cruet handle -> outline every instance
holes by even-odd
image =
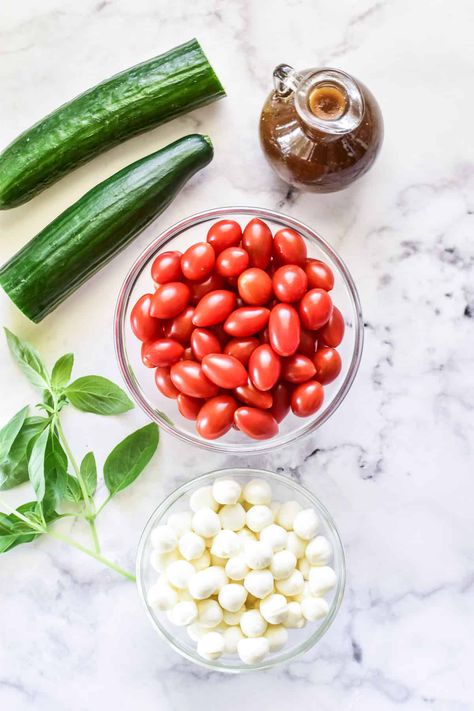
[[[276,93],[281,96],[287,96],[296,90],[303,77],[298,72],[287,64],[280,64],[274,69],[273,76],[274,89]]]

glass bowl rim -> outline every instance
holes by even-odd
[[[334,620],[340,608],[344,595],[346,579],[346,566],[344,549],[339,531],[331,514],[321,501],[306,487],[287,476],[272,471],[254,468],[229,467],[205,473],[185,482],[176,488],[161,501],[149,517],[141,534],[137,548],[136,565],[136,583],[140,600],[153,627],[164,640],[179,654],[187,660],[214,671],[235,674],[266,670],[291,661],[308,651],[324,636]],[[337,550],[333,554],[338,563],[336,589],[329,613],[319,627],[293,650],[281,655],[279,658],[253,665],[240,664],[233,667],[226,667],[200,657],[197,653],[191,654],[179,646],[172,635],[153,617],[146,600],[146,593],[144,587],[142,569],[144,561],[144,550],[152,529],[178,500],[195,487],[204,485],[219,476],[231,475],[268,479],[285,484],[307,498],[322,517],[336,544]]]
[[[329,243],[313,229],[304,223],[283,213],[265,208],[245,206],[224,206],[195,213],[175,223],[160,233],[139,255],[129,270],[120,289],[117,299],[114,316],[114,347],[121,375],[132,398],[149,417],[167,432],[184,442],[215,452],[256,455],[296,442],[321,426],[333,415],[348,394],[359,368],[362,355],[364,336],[362,308],[355,283],[345,263]],[[169,241],[177,237],[188,229],[209,220],[222,218],[236,213],[263,219],[267,219],[300,232],[307,239],[316,241],[321,250],[336,264],[349,296],[354,314],[354,345],[351,360],[345,377],[328,407],[315,417],[308,418],[308,423],[296,432],[292,431],[284,435],[265,440],[249,440],[249,443],[232,443],[215,440],[205,440],[175,428],[165,414],[153,408],[142,392],[132,369],[127,366],[128,361],[125,345],[125,317],[133,289],[143,269],[152,257]]]

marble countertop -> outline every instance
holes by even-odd
[[[68,350],[76,353],[77,373],[97,372],[119,380],[112,344],[111,318],[117,291],[130,264],[154,235],[186,214],[222,204],[253,204],[281,210],[317,227],[342,254],[358,283],[365,316],[365,350],[358,378],[342,407],[312,438],[257,460],[260,466],[283,472],[310,487],[335,515],[346,547],[348,567],[347,593],[336,621],[317,647],[288,666],[238,678],[211,673],[190,664],[168,649],[150,627],[133,585],[54,540],[41,540],[0,557],[0,706],[7,711],[77,711],[106,708],[171,711],[311,708],[320,711],[467,711],[474,708],[473,431],[474,280],[473,275],[474,156],[471,138],[474,12],[472,2],[344,0],[332,4],[321,0],[204,1],[125,0],[2,0],[0,11],[0,142],[2,146],[49,111],[99,80],[197,35],[228,91],[228,98],[124,144],[78,170],[23,207],[0,214],[0,258],[2,262],[81,194],[117,169],[190,131],[210,133],[215,145],[215,162],[190,182],[169,209],[124,252],[39,326],[28,323],[1,293],[0,322],[35,343],[49,361]],[[270,86],[273,67],[283,61],[298,67],[325,65],[346,69],[364,81],[378,97],[385,117],[386,137],[381,156],[370,173],[346,192],[320,197],[288,190],[270,171],[261,156],[256,133],[257,115]],[[179,483],[209,469],[243,462],[185,447],[163,433],[159,453],[138,483],[106,508],[99,526],[106,551],[125,566],[132,566],[142,525],[160,498]],[[138,410],[116,419],[67,416],[64,425],[79,452],[93,448],[101,462],[117,439],[147,419]],[[2,422],[35,396],[16,371],[0,339],[0,418]],[[26,491],[9,492],[9,502],[25,500]]]

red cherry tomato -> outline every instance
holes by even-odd
[[[271,412],[278,424],[286,417],[290,410],[291,396],[291,389],[288,384],[280,381],[280,382],[276,384],[272,392],[273,402],[271,409]]]
[[[233,356],[221,353],[205,355],[202,361],[202,369],[207,378],[221,388],[232,389],[247,382],[247,372],[245,368],[239,360]]]
[[[302,236],[295,231],[289,228],[283,228],[275,234],[273,242],[273,250],[276,260],[279,264],[292,264],[304,267],[307,256],[307,251],[305,242]]]
[[[325,290],[321,289],[312,289],[305,294],[300,303],[299,310],[301,321],[304,327],[310,330],[316,330],[321,328],[329,319],[331,315],[333,307],[331,298]]]
[[[150,314],[155,317],[166,319],[175,317],[185,309],[190,299],[190,290],[188,286],[181,282],[169,282],[169,283],[159,286],[153,295],[150,310]]]
[[[268,409],[272,407],[273,399],[271,392],[264,392],[256,388],[250,380],[249,380],[247,384],[235,388],[233,392],[240,401],[246,405],[263,409]]]
[[[295,353],[295,354],[285,359],[282,364],[282,378],[291,383],[301,383],[313,378],[316,372],[315,366],[312,360],[308,357],[300,353]]]
[[[278,355],[285,356],[289,356],[296,352],[300,341],[300,333],[301,329],[300,322],[297,311],[291,305],[282,303],[277,305],[272,309],[269,320],[268,329],[269,338],[271,346]]]
[[[341,342],[344,336],[345,328],[344,319],[340,311],[337,307],[334,307],[331,315],[328,321],[318,333],[318,337],[320,344],[336,348]]]
[[[201,328],[195,328],[191,336],[191,346],[193,354],[196,360],[201,361],[205,355],[213,353],[219,353],[222,351],[220,342],[217,336],[209,330]]]
[[[305,329],[301,329],[300,342],[297,351],[310,358],[314,356],[316,349],[317,345],[316,338],[315,334]]]
[[[176,399],[179,393],[179,391],[174,385],[171,379],[170,374],[169,368],[162,367],[158,367],[155,372],[155,382],[157,387],[163,395],[167,397],[172,399]]]
[[[217,273],[213,272],[204,282],[187,282],[191,292],[191,301],[194,305],[199,302],[203,296],[213,291],[223,289],[225,285],[225,281],[223,277]]]
[[[249,359],[252,353],[259,345],[258,339],[254,337],[249,337],[245,338],[237,338],[229,340],[224,347],[224,353],[231,355],[238,359],[244,366],[248,366]]]
[[[221,395],[210,399],[204,404],[199,413],[196,424],[196,429],[201,436],[206,439],[215,439],[224,435],[233,426],[234,416],[237,404],[234,398],[229,395]]]
[[[315,379],[319,381],[321,384],[325,385],[335,380],[341,372],[342,366],[342,362],[340,354],[334,348],[328,347],[323,347],[315,353],[313,360],[316,370]]]
[[[163,335],[163,326],[161,321],[151,316],[150,311],[153,296],[150,294],[144,294],[135,304],[131,311],[130,320],[132,331],[137,338],[142,341],[147,341],[155,339]]]
[[[278,380],[281,372],[281,362],[279,357],[269,345],[264,344],[255,349],[250,357],[248,368],[250,378],[255,387],[263,391],[271,390]]]
[[[291,303],[300,300],[306,292],[308,280],[305,273],[301,267],[293,264],[287,264],[276,270],[273,276],[273,289],[276,296],[281,302]]]
[[[238,429],[248,436],[254,439],[261,440],[270,438],[274,436],[278,433],[278,424],[272,414],[268,411],[246,406],[237,409],[234,415],[234,419]]]
[[[215,262],[215,253],[211,245],[206,242],[200,242],[192,245],[185,251],[181,259],[181,269],[185,278],[194,281],[202,281],[208,278],[213,270]]]
[[[244,230],[242,240],[242,245],[249,255],[249,262],[250,266],[265,270],[269,266],[273,245],[273,240],[271,230],[262,220],[255,218],[248,223]]]
[[[334,286],[334,276],[330,267],[320,260],[312,259],[307,259],[304,267],[308,282],[309,289],[320,288],[330,292]]]
[[[216,261],[216,272],[229,279],[232,279],[239,276],[247,267],[249,262],[249,255],[245,250],[239,247],[228,247],[219,254]]]
[[[307,417],[315,413],[322,405],[324,398],[324,391],[321,383],[311,380],[296,386],[292,394],[291,401],[291,408],[294,414],[299,417]]]
[[[264,305],[269,301],[273,294],[272,285],[272,280],[266,272],[258,268],[250,268],[241,273],[238,280],[238,290],[241,297],[245,303],[252,305]]]
[[[182,356],[184,352],[183,346],[175,340],[168,338],[163,338],[153,341],[146,342],[142,344],[141,353],[142,362],[148,367],[169,366],[178,361]]]
[[[225,320],[232,312],[235,307],[236,296],[233,292],[226,290],[217,290],[203,296],[196,307],[193,319],[194,325],[200,327],[206,327],[215,325]]]
[[[164,330],[164,335],[168,338],[172,338],[185,346],[189,341],[194,327],[192,322],[192,318],[194,313],[194,309],[192,306],[188,306],[177,316],[173,319],[165,323]]]
[[[200,398],[191,397],[183,393],[179,393],[177,397],[177,403],[178,409],[181,415],[185,418],[191,420],[196,420],[201,409],[205,402],[205,400]]]
[[[200,364],[195,361],[183,360],[174,364],[171,368],[170,373],[171,379],[176,388],[181,392],[192,397],[201,398],[205,398],[214,397],[218,392],[218,387],[208,379],[204,373]]]
[[[153,262],[151,269],[151,273],[153,281],[158,284],[164,284],[170,282],[179,281],[182,279],[181,262],[181,252],[177,251],[167,251],[158,255]]]
[[[256,333],[266,326],[270,315],[269,309],[262,307],[244,307],[234,310],[228,317],[224,324],[224,330],[230,335],[234,337],[245,337],[250,336]]]
[[[239,245],[242,237],[242,231],[240,225],[236,222],[232,220],[222,220],[213,224],[209,230],[207,236],[207,241],[213,248],[216,255],[220,254],[224,249]]]

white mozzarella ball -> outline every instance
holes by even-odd
[[[208,570],[212,570],[217,582],[217,592],[219,592],[221,588],[225,585],[229,583],[229,581],[223,566],[211,566]]]
[[[274,652],[278,651],[284,647],[288,639],[288,634],[287,630],[284,626],[280,625],[272,625],[267,627],[265,634],[265,636],[269,642],[270,652]]]
[[[309,572],[311,567],[310,564],[306,558],[301,558],[298,562],[297,566],[300,571],[302,574],[305,580],[309,580]]]
[[[203,508],[209,508],[214,511],[218,510],[219,506],[218,502],[214,499],[212,491],[212,486],[205,486],[199,488],[191,494],[189,502],[190,508],[194,513]]]
[[[319,529],[320,523],[319,517],[313,509],[308,508],[303,510],[296,514],[293,523],[293,531],[301,538],[308,541],[314,537]]]
[[[329,606],[325,598],[308,596],[301,601],[301,605],[302,613],[307,620],[312,621],[316,621],[325,617],[329,611]]]
[[[270,648],[269,641],[264,637],[257,637],[253,638],[244,638],[238,641],[237,649],[240,659],[247,664],[256,664],[261,662],[268,655]]]
[[[178,560],[171,563],[167,568],[165,574],[170,584],[177,589],[186,589],[190,580],[195,574],[195,569],[188,561],[182,560]]]
[[[208,630],[200,626],[198,622],[194,622],[186,627],[186,631],[188,635],[192,641],[196,642],[205,634],[207,634]]]
[[[231,612],[223,609],[223,619],[224,623],[230,626],[238,625],[240,623],[240,619],[242,615],[246,610],[246,605],[243,605],[239,610],[235,612]]]
[[[170,563],[180,559],[179,551],[175,550],[168,553],[158,553],[157,551],[153,551],[150,555],[150,562],[152,566],[156,571],[161,573],[165,572]]]
[[[323,595],[333,588],[338,580],[335,572],[330,566],[321,566],[319,567],[311,567],[309,574],[309,587],[312,594],[316,596]]]
[[[276,581],[276,587],[277,591],[288,597],[291,597],[299,594],[303,591],[304,583],[304,579],[302,573],[298,570],[293,570],[293,571],[288,578]]]
[[[151,542],[154,549],[159,553],[169,553],[175,549],[178,541],[175,531],[169,525],[159,525],[151,532]]]
[[[224,649],[225,653],[230,654],[235,654],[237,651],[239,641],[243,638],[243,634],[239,626],[233,626],[232,627],[228,627],[223,631],[224,643]]]
[[[263,569],[269,566],[272,560],[273,554],[271,546],[267,543],[249,540],[245,543],[244,550],[244,555],[245,561],[249,568],[256,570]]]
[[[251,610],[248,610],[243,613],[240,619],[240,627],[243,633],[247,637],[258,637],[263,636],[267,628],[267,623],[264,619],[259,611],[255,609]]]
[[[205,599],[197,602],[198,616],[198,623],[205,628],[214,628],[222,622],[223,618],[223,612],[218,602],[212,599]]]
[[[239,554],[228,559],[225,566],[225,571],[230,580],[243,580],[249,571],[249,568],[245,562],[245,558],[243,554]]]
[[[240,554],[242,547],[242,542],[234,531],[228,530],[221,530],[214,538],[211,548],[211,555],[214,555],[226,560]]]
[[[268,505],[271,503],[272,493],[270,485],[264,479],[253,479],[245,485],[243,491],[243,496],[245,501],[253,505]]]
[[[190,511],[183,511],[170,514],[167,520],[167,525],[173,529],[175,533],[178,538],[184,533],[189,530],[191,530],[192,514]]]
[[[160,580],[155,584],[151,586],[148,592],[147,597],[148,605],[161,611],[165,611],[170,609],[176,605],[178,601],[177,591],[165,582]]]
[[[230,479],[222,478],[215,481],[212,488],[212,493],[215,500],[220,504],[236,504],[239,500],[241,493],[241,486],[237,481]]]
[[[264,528],[270,525],[273,521],[273,514],[270,508],[265,505],[254,505],[246,512],[246,526],[252,531],[258,533]]]
[[[287,550],[282,550],[274,554],[270,566],[270,570],[275,580],[282,580],[289,577],[294,570],[297,562],[294,553]]]
[[[286,618],[283,622],[283,625],[287,628],[292,628],[299,629],[305,626],[306,620],[302,612],[301,604],[296,601],[290,601],[288,604],[288,610]]]
[[[236,612],[241,609],[247,598],[247,591],[244,586],[236,583],[230,583],[223,586],[220,590],[218,596],[219,603],[222,608],[230,612]]]
[[[270,524],[262,529],[260,532],[260,541],[267,543],[271,546],[274,553],[285,549],[287,545],[288,533],[284,528],[276,524]]]
[[[306,542],[294,533],[294,531],[289,531],[287,541],[287,549],[293,553],[297,559],[301,559],[305,556]]]
[[[279,510],[278,515],[276,522],[285,529],[289,531],[293,529],[293,523],[296,516],[302,509],[301,505],[297,501],[291,500],[282,503]]]
[[[271,594],[261,601],[260,606],[260,612],[266,621],[272,624],[281,624],[285,621],[288,611],[288,603],[285,597],[282,594],[276,593],[275,594]]]
[[[219,512],[219,516],[222,528],[232,531],[239,531],[244,527],[246,520],[246,511],[240,503],[223,505]]]
[[[203,554],[198,558],[192,560],[191,562],[196,571],[203,570],[211,565],[211,558],[209,552],[206,550],[204,550]]]
[[[167,613],[171,622],[177,626],[186,626],[196,621],[198,614],[196,603],[193,601],[180,601]]]
[[[214,537],[221,529],[221,523],[218,514],[209,507],[205,507],[198,510],[192,517],[192,527],[195,533],[205,538]]]
[[[224,636],[220,632],[212,631],[213,632],[208,632],[200,637],[197,642],[197,651],[199,655],[208,660],[215,660],[219,658],[224,651],[225,645]]]
[[[182,535],[178,543],[178,548],[183,558],[189,561],[196,559],[203,555],[205,548],[205,542],[202,537],[192,531],[189,531]]]
[[[263,599],[273,591],[274,587],[274,580],[270,570],[252,570],[245,576],[244,585],[248,592],[256,598]]]
[[[311,566],[322,566],[327,564],[331,558],[332,552],[331,544],[326,537],[322,535],[319,535],[308,542],[305,553],[306,558]]]
[[[189,591],[193,598],[199,600],[205,599],[218,592],[221,580],[217,571],[221,569],[217,567],[211,566],[209,567],[197,572],[190,578],[188,586]]]

